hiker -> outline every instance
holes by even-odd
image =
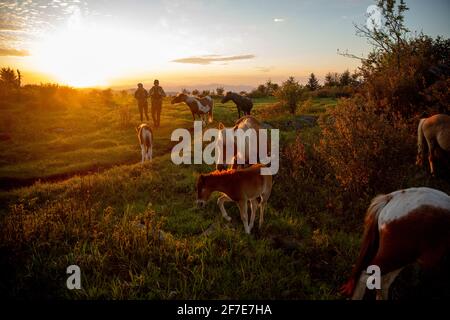
[[[150,89],[149,94],[151,98],[151,110],[154,127],[158,128],[160,125],[160,117],[162,106],[163,99],[166,95],[163,89],[159,84],[159,80],[154,80],[154,86]]]
[[[142,83],[138,83],[138,88],[135,93],[135,97],[138,103],[138,106],[140,114],[140,119],[142,123],[143,121],[143,113],[145,113],[145,116],[147,121],[149,120],[148,113],[148,103],[147,101],[148,97],[148,93],[144,88]]]

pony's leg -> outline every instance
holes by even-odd
[[[354,300],[362,300],[364,296],[366,290],[367,284],[367,280],[369,276],[363,271],[355,287],[354,292],[351,299]]]
[[[231,218],[227,213],[225,209],[224,204],[225,202],[229,202],[233,201],[228,197],[229,196],[223,195],[222,196],[218,198],[217,203],[222,214],[223,218],[229,222],[231,221]]]
[[[388,300],[389,298],[389,291],[390,287],[403,268],[399,268],[399,269],[393,271],[383,276],[382,275],[381,290],[381,297],[377,291],[377,300]]]
[[[256,216],[256,212],[258,208],[258,203],[256,199],[252,199],[254,200],[250,200],[250,203],[251,215],[249,228],[251,232],[251,228],[252,229],[254,225],[254,221]]]
[[[261,229],[263,224],[264,218],[264,213],[266,202],[266,200],[262,197],[261,196],[260,209],[259,225],[259,229]]]
[[[141,145],[141,157],[142,155],[141,159],[141,163],[144,163],[145,157],[146,159],[145,147],[142,143]]]
[[[435,173],[434,163],[433,162],[435,158],[434,155],[435,150],[435,146],[433,142],[427,139],[428,149],[429,156],[428,157],[430,168],[431,174],[434,175]]]
[[[148,150],[148,154],[147,152],[148,156],[148,160],[150,160],[151,162],[152,158],[152,146],[150,146]]]
[[[240,201],[239,202],[239,207],[240,211],[241,219],[244,225],[244,227],[245,233],[250,234],[250,229],[248,223],[248,209],[247,200],[242,200]]]

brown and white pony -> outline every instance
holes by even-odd
[[[153,134],[153,133],[150,127],[146,124],[142,124],[138,126],[137,125],[136,130],[138,137],[139,143],[141,147],[142,161],[141,160],[142,163],[146,160],[152,161]]]
[[[216,170],[223,170],[227,169],[227,164],[225,163],[227,146],[226,131],[228,129],[232,129],[234,133],[237,129],[241,129],[245,132],[249,129],[255,130],[257,134],[257,152],[259,157],[259,129],[263,129],[263,127],[259,121],[254,117],[249,115],[241,118],[236,121],[234,127],[230,128],[226,128],[221,122],[218,128],[219,132],[217,140],[218,150],[217,158],[222,157],[223,159],[222,163],[216,162]],[[234,150],[233,154],[234,162],[232,168],[235,169],[243,166],[237,164],[238,153],[237,146],[237,142],[235,138],[234,143]],[[270,142],[270,138],[268,135],[267,148],[267,153],[270,154],[271,143]],[[246,152],[245,157],[245,164],[249,164],[249,152]],[[250,151],[248,139],[246,139],[246,150]]]
[[[418,126],[418,144],[417,165],[423,165],[427,149],[428,151],[428,157],[431,174],[435,175],[435,166],[434,164],[437,152],[443,150],[450,159],[450,116],[443,114],[439,114],[426,118],[421,119]]]
[[[192,114],[194,122],[197,114],[204,124],[206,124],[206,119],[208,116],[208,121],[210,124],[213,120],[213,111],[214,103],[213,99],[209,96],[202,97],[198,97],[190,96],[184,93],[178,93],[171,101],[172,104],[185,102],[190,109]]]
[[[409,264],[416,262],[424,268],[430,268],[438,264],[443,256],[450,251],[450,197],[445,193],[435,189],[421,187],[396,191],[389,194],[376,196],[372,201],[368,209],[365,220],[365,229],[359,256],[348,281],[341,289],[342,293],[355,299],[360,299],[364,297],[368,275],[365,269],[372,264],[380,267],[381,277],[381,292],[377,291],[377,297],[387,299],[390,285],[403,268]]]
[[[201,174],[198,179],[197,184],[197,205],[201,207],[205,205],[210,196],[213,192],[217,191],[222,193],[217,202],[222,215],[227,221],[231,221],[231,217],[229,217],[224,207],[224,202],[234,202],[239,206],[241,219],[244,225],[244,230],[249,235],[253,227],[257,209],[260,208],[259,225],[261,229],[264,218],[264,210],[271,192],[272,186],[272,175],[260,175],[261,164],[257,164],[248,168],[239,170],[232,169],[225,171],[217,171],[207,174]],[[248,219],[248,205],[250,205],[251,212],[250,223]]]

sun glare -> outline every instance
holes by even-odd
[[[58,82],[77,87],[105,86],[110,85],[110,80],[116,78],[144,71],[152,71],[156,67],[163,57],[159,56],[165,48],[156,51],[143,35],[135,32],[129,32],[114,26],[101,26],[90,23],[85,23],[78,15],[73,15],[65,27],[45,36],[45,38],[32,49],[35,67],[52,75]]]

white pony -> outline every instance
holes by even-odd
[[[403,268],[409,264],[416,262],[423,268],[431,268],[437,265],[440,261],[450,250],[450,196],[443,192],[435,189],[421,187],[396,191],[389,194],[376,196],[368,208],[365,220],[365,229],[359,256],[350,278],[341,289],[342,293],[355,299],[363,299],[366,290],[367,282],[369,275],[365,272],[369,266],[377,266],[381,274],[381,291],[376,292],[378,298],[387,299],[390,286]]]
[[[142,124],[138,126],[137,125],[136,130],[141,148],[142,159],[142,163],[146,160],[152,161],[153,134],[153,133],[150,127],[146,124]]]

